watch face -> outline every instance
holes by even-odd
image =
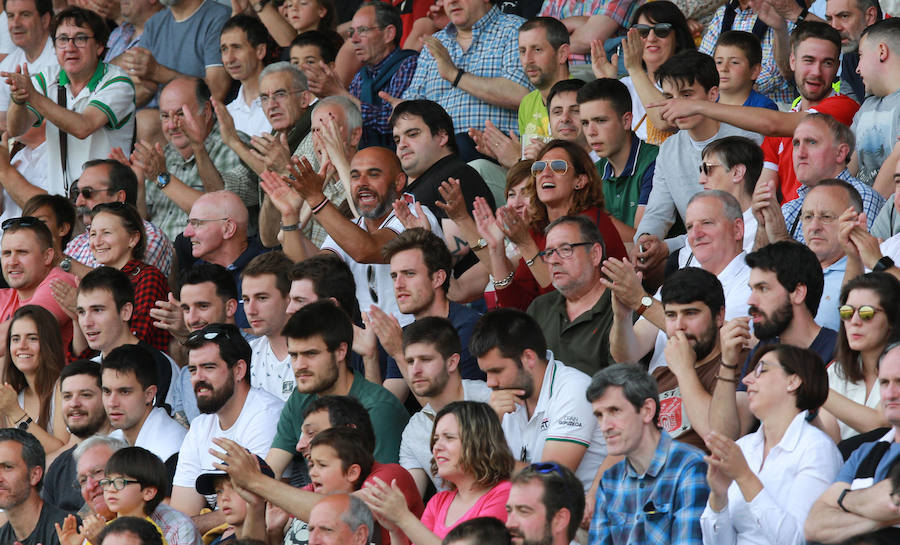
[[[652,297],[646,296],[645,296],[641,298],[641,304],[648,307],[652,305],[653,300]]]

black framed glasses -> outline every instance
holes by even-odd
[[[54,44],[58,49],[65,49],[71,41],[77,48],[81,49],[86,47],[89,40],[95,37],[91,35],[82,34],[78,34],[72,38],[66,35],[57,36],[53,38]]]
[[[712,171],[715,167],[724,167],[724,165],[717,163],[712,163],[702,162],[699,167],[699,172],[705,175],[705,176],[709,176]]]
[[[570,244],[566,243],[561,245],[556,248],[548,248],[538,253],[538,256],[546,263],[554,254],[558,255],[561,259],[568,259],[572,257],[575,248],[581,246],[589,246],[595,244],[591,242],[581,242]]]
[[[140,481],[133,479],[129,479],[120,477],[114,479],[104,478],[106,479],[101,479],[98,483],[101,489],[107,489],[111,485],[117,491],[121,491],[127,486],[133,484],[140,484]]]
[[[641,38],[647,38],[651,30],[655,33],[656,36],[661,39],[666,38],[673,30],[673,25],[670,23],[656,23],[652,25],[640,24],[636,24],[631,27],[637,29]]]
[[[72,185],[70,189],[70,197],[73,201],[76,200],[79,194],[85,199],[91,199],[95,193],[101,191],[106,191],[108,195],[113,193],[118,190],[110,188],[101,189],[89,187],[83,188],[79,188],[77,183]]]
[[[552,172],[561,175],[566,173],[568,169],[568,161],[558,159],[557,160],[543,161],[545,160],[535,161],[531,167],[531,172],[533,176],[537,176],[545,170],[549,166]]]
[[[854,307],[846,304],[839,307],[839,315],[841,320],[848,321],[852,319],[854,315],[858,312],[859,316],[862,321],[869,321],[873,319],[877,313],[884,310],[870,305],[862,305],[858,307]]]
[[[210,341],[215,341],[220,338],[231,339],[237,330],[236,326],[229,324],[210,324],[201,329],[190,333],[185,344],[197,343],[201,340]]]
[[[22,217],[11,218],[4,221],[0,225],[3,231],[10,227],[28,227],[45,223],[33,216],[20,216]]]

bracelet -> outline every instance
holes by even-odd
[[[312,210],[311,210],[314,215],[318,213],[326,206],[328,202],[328,198],[326,196],[319,204],[312,208]]]
[[[805,21],[805,20],[809,13],[809,8],[805,6],[804,6],[801,12],[795,21],[795,24]]]
[[[738,365],[737,364],[731,365],[725,364],[723,360],[720,364],[723,367],[727,369],[733,370],[737,370],[738,369]]]
[[[499,281],[494,280],[492,282],[495,288],[502,288],[506,287],[511,284],[514,276],[514,271],[508,274],[505,278]]]
[[[16,420],[15,424],[18,424],[30,416],[26,413],[23,413],[23,417],[22,415],[18,420]]]
[[[465,72],[464,70],[460,68],[453,82],[452,83],[452,87],[456,88]]]
[[[532,267],[537,259],[541,254],[540,251],[539,253],[534,256],[534,257],[530,259],[525,261],[527,267]]]
[[[280,230],[283,231],[298,231],[300,228],[300,223],[298,222],[299,223],[286,225],[281,224],[280,226]]]
[[[730,378],[724,377],[720,375],[716,375],[716,380],[720,380],[736,384],[739,382],[736,378]]]

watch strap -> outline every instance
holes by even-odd
[[[888,256],[884,256],[879,259],[873,267],[871,272],[883,272],[895,265],[894,260]]]
[[[844,505],[843,503],[845,496],[852,490],[848,488],[849,489],[844,489],[839,496],[837,500],[837,504],[843,511],[847,513],[851,513]]]

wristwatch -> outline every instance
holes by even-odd
[[[487,248],[488,244],[485,238],[479,238],[474,244],[472,243],[469,244],[471,250],[478,251]]]
[[[883,272],[888,269],[894,266],[895,264],[894,260],[888,256],[884,256],[876,262],[872,269],[872,272]]]
[[[60,262],[59,267],[59,268],[65,272],[70,272],[72,261],[71,257],[67,256],[65,256],[65,258]]]
[[[156,182],[160,190],[163,190],[170,182],[171,175],[167,172],[163,172],[157,176]]]
[[[29,426],[33,421],[31,417],[27,415],[26,416],[24,420],[20,420],[16,425],[17,428],[26,432]]]
[[[653,298],[649,296],[645,295],[640,300],[641,305],[636,312],[639,317],[653,304]]]
[[[258,13],[262,11],[267,4],[268,4],[269,0],[261,0],[251,5],[253,9],[253,10]]]

